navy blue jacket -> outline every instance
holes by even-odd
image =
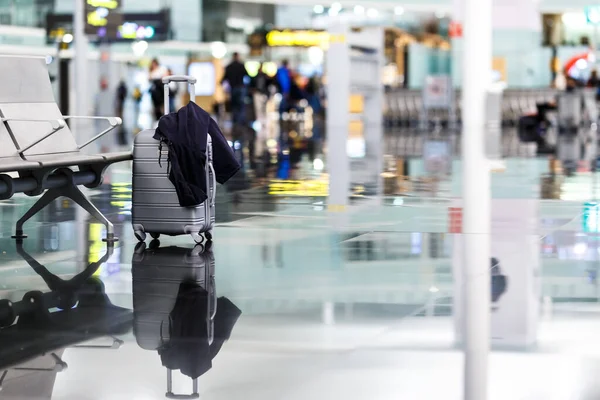
[[[227,141],[216,123],[207,112],[191,101],[190,103],[178,111],[161,117],[154,138],[168,145],[170,169],[169,178],[175,187],[180,205],[184,207],[194,207],[207,200],[206,163],[207,133],[212,137],[213,163],[217,182],[223,184],[229,180],[241,167]]]

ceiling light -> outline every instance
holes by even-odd
[[[379,13],[377,9],[371,8],[370,7],[367,11],[367,16],[371,18],[375,18],[377,17]]]
[[[338,15],[342,8],[341,4],[337,2],[332,4],[329,10],[329,15],[332,16]]]
[[[72,42],[74,38],[72,34],[68,33],[63,36],[62,41],[63,42],[68,44]]]

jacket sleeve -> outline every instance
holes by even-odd
[[[241,166],[235,157],[233,151],[215,121],[211,117],[210,119],[208,131],[212,138],[213,156],[213,165],[215,170],[217,183],[224,184],[240,170]]]

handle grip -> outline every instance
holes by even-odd
[[[171,76],[166,76],[162,78],[162,82],[163,84],[167,84],[171,82],[185,82],[189,84],[196,84],[197,80],[195,77],[184,75],[169,75]]]
[[[188,83],[189,85],[190,102],[195,102],[195,84],[197,81],[197,79],[191,76],[181,75],[173,75],[169,76],[166,76],[162,78],[164,89],[164,114],[166,115],[170,112],[169,107],[169,101],[170,93],[169,84],[172,82],[181,82]]]

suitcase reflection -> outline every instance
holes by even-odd
[[[166,398],[199,398],[198,378],[212,368],[212,361],[229,338],[236,323],[241,314],[241,310],[225,297],[218,297],[215,282],[215,261],[213,253],[203,245],[197,245],[192,248],[174,247],[161,247],[154,241],[148,248],[145,243],[139,243],[134,252],[132,263],[134,318],[134,332],[138,345],[145,350],[157,351],[163,365],[167,370],[167,387]],[[174,394],[172,387],[172,370],[178,370],[184,375],[192,379],[192,393],[188,395]]]

